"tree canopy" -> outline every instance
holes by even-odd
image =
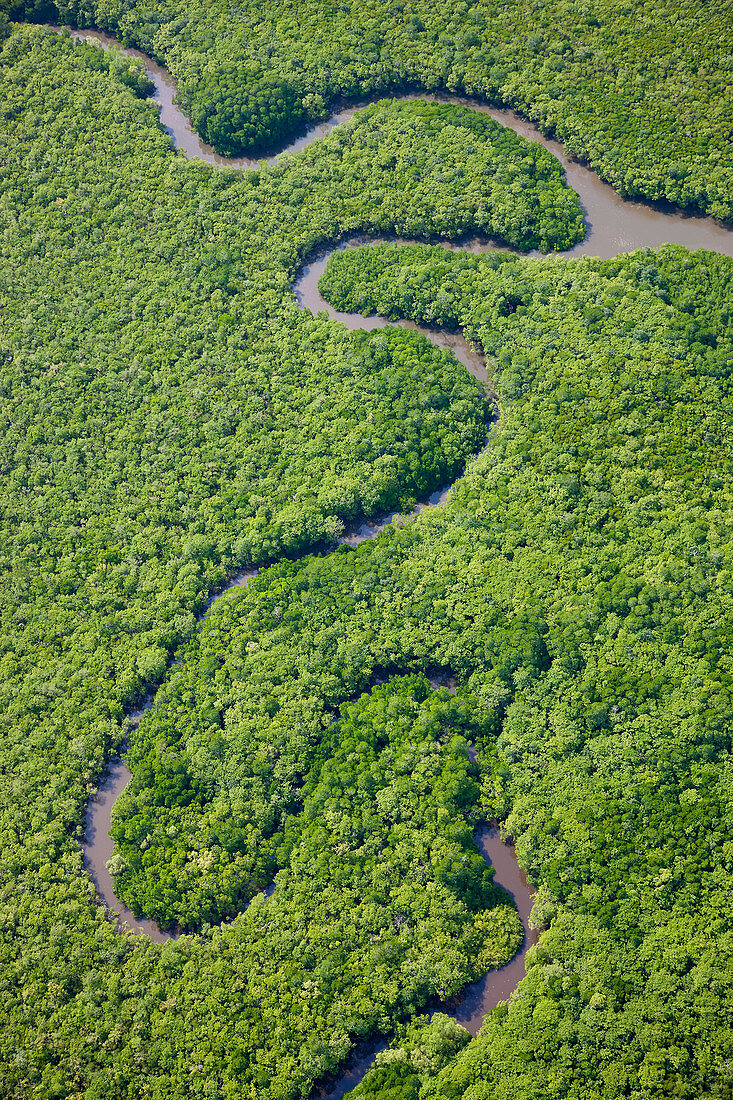
[[[136,67],[41,28],[10,28],[0,51],[2,472],[0,711],[0,1092],[10,1097],[134,1100],[305,1100],[363,1036],[394,1036],[361,1091],[398,1100],[725,1097],[732,1087],[731,695],[733,262],[672,246],[601,261],[450,252],[435,243],[355,249],[331,257],[322,292],[341,307],[461,329],[485,351],[499,407],[454,359],[419,333],[392,328],[356,333],[297,307],[291,279],[313,250],[358,231],[455,240],[494,219],[513,232],[508,194],[522,189],[521,247],[577,239],[577,206],[551,160],[455,108],[379,103],[301,154],[243,175],[189,163],[171,148]],[[545,927],[516,996],[491,1013],[476,1040],[422,1010],[511,956],[521,938],[517,916],[473,844],[474,825],[499,818],[538,891],[536,917]],[[134,780],[114,813],[116,886],[136,909],[186,931],[163,946],[113,928],[84,867],[80,845],[87,801],[126,735]],[[356,547],[332,549],[347,522],[413,502],[451,479],[449,501]],[[167,27],[183,73],[194,62],[156,8],[108,11],[146,46]],[[197,620],[228,575],[247,564],[263,567],[246,589],[233,589]],[[360,52],[332,70],[368,79],[361,59],[378,46],[357,25]],[[155,704],[136,729],[124,717],[144,691],[156,689]],[[456,678],[456,698],[429,685],[439,673]],[[274,64],[280,48],[263,14]],[[426,43],[420,16],[409,34]],[[338,54],[339,7],[330,51]]]
[[[252,2],[163,0],[0,0],[0,6],[14,19],[47,20],[106,30],[155,57],[173,73],[183,102],[200,133],[225,155],[279,145],[339,101],[408,91],[449,90],[516,108],[589,164],[625,196],[672,202],[728,220],[733,215],[730,143],[733,34],[729,6],[708,0],[664,0],[642,9],[623,0],[553,0],[538,5],[527,0],[498,5],[486,0],[346,0],[338,4],[317,0]]]

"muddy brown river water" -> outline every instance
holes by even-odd
[[[523,940],[517,953],[505,966],[488,972],[465,988],[459,998],[449,1006],[440,1005],[436,1010],[447,1011],[474,1036],[479,1032],[486,1013],[508,998],[524,976],[526,951],[539,937],[529,922],[534,896],[526,876],[517,862],[512,844],[501,839],[498,827],[493,825],[476,831],[476,844],[488,865],[494,867],[494,882],[505,890],[515,903],[523,928]],[[101,898],[111,913],[120,930],[144,935],[157,944],[176,938],[174,933],[161,930],[154,921],[138,918],[115,896],[113,879],[107,864],[113,853],[113,842],[109,832],[113,807],[131,779],[131,773],[122,755],[110,762],[104,777],[88,805],[83,846],[85,864]],[[386,1040],[377,1039],[357,1046],[344,1069],[334,1082],[314,1090],[314,1100],[340,1100],[363,1079],[378,1052],[386,1047]],[[372,520],[365,521],[345,533],[340,542],[353,547],[365,540],[374,538],[395,519],[395,513]],[[245,586],[257,570],[247,570],[233,577],[221,593],[215,595],[208,601],[204,614],[223,593],[234,587]],[[412,517],[443,502],[450,489],[446,488],[433,493],[427,500],[416,505]],[[128,717],[129,723],[135,727],[155,701],[152,693]],[[452,678],[432,680],[434,687],[447,686],[455,692],[455,684]]]
[[[528,139],[539,142],[556,156],[564,168],[568,184],[577,192],[584,210],[587,229],[586,239],[561,256],[591,255],[607,258],[642,247],[656,248],[665,243],[677,243],[692,249],[703,248],[733,256],[733,231],[713,220],[624,199],[590,169],[569,156],[560,143],[543,135],[535,125],[514,112],[465,97],[427,93],[399,96],[403,99],[439,100],[465,106],[484,113]],[[125,53],[143,63],[155,87],[153,98],[159,107],[162,127],[171,135],[174,145],[190,159],[198,159],[220,167],[241,170],[272,162],[287,153],[296,153],[326,135],[336,126],[348,120],[363,103],[343,108],[293,141],[279,153],[260,158],[227,158],[219,155],[201,140],[176,102],[177,89],[169,72],[139,51],[126,48]],[[71,30],[78,40],[96,40],[105,47],[122,48],[114,38],[101,32],[90,30]],[[475,240],[464,245],[472,251],[483,251],[493,246],[485,241]]]
[[[406,100],[423,99],[449,102],[483,112],[527,139],[538,142],[555,155],[564,168],[567,182],[579,195],[586,223],[586,239],[557,257],[562,258],[590,255],[607,258],[642,247],[656,248],[665,243],[677,243],[692,249],[705,248],[733,257],[733,230],[711,219],[624,199],[590,169],[569,156],[560,143],[543,135],[535,125],[511,110],[497,108],[477,100],[453,95],[415,94],[399,96]],[[259,158],[225,158],[203,142],[176,101],[177,89],[170,72],[139,51],[125,48],[124,52],[142,63],[155,87],[153,99],[159,108],[161,123],[175,145],[186,157],[233,170],[244,170],[273,163],[284,155],[297,153],[352,117],[363,103],[345,107],[310,129],[278,153]],[[351,329],[375,329],[389,323],[378,315],[366,318],[335,310],[318,292],[318,281],[334,248],[330,248],[304,266],[293,288],[298,304],[315,313],[322,310]],[[488,375],[483,357],[461,334],[429,329],[399,320],[401,326],[420,330],[439,347],[450,349],[469,371],[485,384]],[[478,255],[498,246],[488,239],[474,238],[457,243],[440,242],[448,249],[461,248]],[[123,48],[113,37],[94,30],[72,30],[75,39],[96,42],[106,48]],[[377,241],[360,236],[338,244],[340,248]]]
[[[569,157],[559,143],[543,136],[534,125],[513,112],[462,97],[426,94],[399,97],[447,101],[481,111],[530,140],[538,141],[558,158],[564,169],[568,184],[575,189],[583,206],[587,232],[585,240],[557,259],[588,254],[606,259],[630,250],[676,242],[691,249],[705,248],[733,256],[733,231],[709,219],[623,199],[590,169]],[[496,826],[478,833],[475,840],[486,861],[495,867],[495,881],[512,895],[524,927],[524,940],[520,950],[506,966],[487,974],[465,990],[459,1003],[450,1006],[449,1012],[475,1036],[487,1012],[509,996],[525,974],[525,954],[538,935],[529,928],[532,891],[517,862],[511,845],[502,841]],[[296,153],[351,118],[360,105],[347,106],[291,143],[280,153],[269,157],[228,159],[218,155],[201,140],[176,102],[176,86],[168,71],[138,51],[129,48],[123,52],[142,61],[155,87],[154,99],[159,108],[161,124],[184,155],[229,170],[243,170],[272,162],[288,153]],[[129,781],[130,773],[121,757],[112,762],[88,808],[84,848],[85,861],[101,898],[116,917],[120,927],[142,934],[159,943],[171,938],[150,921],[137,919],[114,895],[112,877],[106,865],[113,851],[109,831],[112,807]],[[365,318],[336,311],[319,295],[317,284],[333,248],[304,267],[293,289],[300,306],[315,312],[322,310],[351,328],[378,328],[388,323],[380,317]],[[379,1040],[359,1047],[337,1081],[315,1093],[326,1100],[337,1100],[358,1084],[384,1042]],[[487,383],[486,367],[482,355],[459,335],[425,329],[403,322],[408,327],[418,328],[439,347],[449,348],[474,376]],[[394,518],[389,516],[377,521],[365,521],[345,535],[342,542],[352,546],[375,535]],[[98,31],[71,31],[77,40],[97,41],[101,46],[122,48],[113,38]],[[461,247],[477,254],[496,246],[490,241],[476,239],[445,247]],[[443,489],[415,508],[415,513],[442,503],[449,489]],[[154,700],[150,699],[129,717],[134,726]],[[233,578],[227,588],[247,583],[252,571]],[[367,238],[353,238],[337,247],[368,243]]]

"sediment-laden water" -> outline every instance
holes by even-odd
[[[463,97],[449,95],[417,94],[398,98],[447,101],[489,114],[492,118],[530,140],[538,141],[557,157],[565,170],[567,182],[577,192],[584,210],[587,232],[585,240],[561,256],[591,255],[606,258],[639,248],[675,243],[691,248],[707,248],[733,257],[733,231],[709,218],[693,216],[643,203],[626,201],[590,169],[569,157],[559,143],[542,135],[536,127],[515,113]],[[487,1012],[510,995],[524,975],[524,956],[537,935],[528,926],[533,894],[509,844],[502,841],[496,826],[479,831],[475,840],[486,861],[495,867],[495,881],[513,897],[523,924],[525,938],[518,954],[505,966],[489,973],[466,988],[458,1004],[449,1008],[454,1017],[475,1036]],[[168,71],[138,51],[125,48],[126,55],[140,59],[155,87],[154,100],[159,106],[161,123],[178,149],[188,157],[231,170],[246,170],[301,150],[351,118],[363,103],[344,107],[270,157],[229,159],[218,155],[201,140],[176,102],[176,86]],[[114,895],[112,878],[106,865],[113,851],[109,831],[112,808],[131,777],[122,757],[112,761],[88,807],[84,847],[86,864],[103,901],[116,915],[120,928],[146,935],[158,944],[171,937],[151,921],[137,919]],[[293,289],[300,306],[315,312],[323,310],[352,329],[381,327],[387,323],[382,317],[366,318],[336,311],[320,295],[317,285],[332,249],[304,267]],[[384,1043],[378,1040],[359,1047],[336,1083],[317,1092],[325,1100],[338,1100],[360,1081]],[[407,322],[400,323],[423,332],[437,346],[450,349],[473,375],[486,384],[487,374],[483,356],[460,335],[425,329]],[[389,516],[377,521],[365,521],[345,535],[341,541],[353,547],[366,538],[374,538],[393,517]],[[113,38],[98,31],[72,31],[75,38],[123,49]],[[491,241],[474,239],[445,247],[462,247],[476,254],[497,246]],[[442,503],[449,489],[444,488],[416,507],[415,513]],[[128,717],[135,725],[153,702],[152,697]],[[232,578],[227,588],[247,583],[254,570]],[[368,243],[365,237],[347,241],[338,247]],[[211,597],[206,609],[220,596]]]
[[[733,257],[733,230],[709,218],[645,203],[625,200],[590,169],[568,155],[560,143],[543,135],[536,126],[513,111],[496,107],[468,97],[416,93],[395,98],[435,100],[460,105],[488,114],[498,122],[526,138],[538,142],[555,155],[565,170],[567,182],[578,194],[584,211],[587,230],[586,239],[561,255],[567,257],[590,255],[607,258],[642,247],[656,248],[665,243],[676,243],[692,249],[705,248]],[[218,155],[198,137],[187,117],[175,101],[177,93],[175,82],[167,70],[136,49],[123,49],[126,54],[141,61],[155,87],[153,98],[160,108],[161,124],[172,137],[174,145],[189,158],[201,160],[216,166],[242,170],[273,162],[285,153],[297,153],[352,117],[363,103],[350,105],[333,113],[326,121],[310,129],[279,152],[260,158],[228,158]],[[95,40],[104,47],[123,48],[113,37],[95,30],[71,30],[78,40]],[[461,245],[476,253],[494,247],[490,242],[476,239]]]

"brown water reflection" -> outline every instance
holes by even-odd
[[[554,154],[563,166],[568,184],[578,193],[585,215],[587,234],[584,241],[562,254],[562,258],[586,255],[608,258],[639,248],[654,248],[672,242],[692,249],[705,248],[733,257],[733,231],[711,219],[625,200],[591,170],[567,155],[561,144],[543,136],[534,125],[513,112],[462,97],[415,94],[400,99],[442,100],[481,111],[528,139],[537,141]],[[525,937],[520,951],[506,966],[490,972],[466,989],[458,1004],[449,1008],[455,1018],[475,1036],[487,1011],[508,998],[524,975],[526,952],[538,935],[528,926],[533,894],[509,844],[501,841],[498,828],[492,826],[477,834],[477,844],[486,861],[495,867],[495,882],[512,895],[522,921]],[[131,778],[123,759],[113,761],[88,809],[84,849],[85,860],[102,899],[117,915],[120,927],[145,934],[156,943],[171,938],[152,922],[138,919],[117,900],[106,864],[112,853],[112,841],[108,834],[112,807]],[[161,124],[184,155],[224,169],[243,170],[276,161],[277,156],[229,159],[218,155],[200,139],[175,101],[176,86],[168,71],[135,49],[124,52],[141,60],[155,86],[155,102],[159,105]],[[322,309],[351,328],[374,329],[387,323],[380,317],[363,318],[333,310],[318,293],[317,284],[328,258],[326,254],[305,267],[294,289],[299,303],[315,313]],[[334,1086],[317,1092],[320,1097],[338,1100],[360,1081],[383,1043],[376,1041],[359,1049]],[[477,379],[487,383],[486,367],[481,354],[457,334],[421,329],[437,346],[449,348]],[[334,113],[327,121],[303,134],[278,155],[296,153],[352,117],[359,105],[352,105]],[[377,535],[395,516],[387,516],[377,520],[365,521],[345,535],[341,541],[352,546]],[[119,45],[112,37],[96,31],[73,31],[75,39],[97,39],[104,48]],[[476,239],[445,247],[461,247],[477,254],[495,247],[492,242]],[[414,513],[443,502],[449,489],[441,489],[416,508]],[[228,586],[247,583],[253,572],[235,577]],[[139,721],[146,707],[130,717]],[[359,238],[346,245],[367,242]],[[418,328],[407,321],[405,327]]]
[[[512,111],[494,107],[478,100],[458,96],[414,93],[397,98],[448,102],[485,113],[522,136],[541,144],[555,155],[564,168],[568,184],[577,192],[584,210],[587,229],[586,239],[562,256],[590,255],[608,258],[642,247],[656,248],[665,243],[681,244],[691,249],[706,248],[733,257],[733,230],[710,219],[624,199],[590,169],[569,156],[560,143],[544,136],[535,125]],[[183,111],[175,103],[177,92],[175,83],[167,70],[139,51],[126,48],[125,53],[142,61],[155,87],[154,99],[160,108],[161,123],[173,139],[175,146],[191,159],[199,159],[216,166],[241,170],[273,162],[282,154],[298,152],[353,116],[362,104],[351,105],[332,114],[328,120],[310,129],[287,146],[282,153],[260,158],[226,158],[217,154],[199,138]],[[77,40],[95,39],[105,47],[123,48],[114,38],[99,31],[69,29]],[[472,251],[483,251],[492,246],[485,241],[476,240],[465,245]]]
[[[495,825],[477,831],[475,839],[479,850],[488,864],[494,867],[494,882],[505,890],[512,898],[521,918],[524,934],[523,942],[517,954],[503,967],[489,971],[480,979],[466,987],[459,997],[448,1004],[441,1004],[432,1010],[450,1013],[473,1037],[478,1034],[487,1013],[503,1001],[507,1001],[525,974],[525,957],[529,947],[538,942],[539,933],[530,927],[529,920],[533,902],[533,893],[526,876],[517,863],[513,845],[501,839],[499,828]],[[359,1084],[373,1064],[376,1055],[387,1047],[386,1040],[376,1039],[359,1044],[333,1084],[315,1088],[312,1100],[340,1100]]]
[[[488,865],[494,866],[494,882],[505,890],[511,897],[518,911],[522,923],[524,934],[523,942],[517,954],[504,967],[489,971],[481,978],[467,987],[460,995],[460,1003],[450,1011],[455,1019],[474,1036],[478,1034],[486,1014],[501,1002],[506,1001],[525,975],[525,958],[528,948],[538,942],[539,934],[529,923],[534,894],[526,876],[517,862],[513,844],[502,841],[498,826],[493,825],[476,833],[476,843]]]
[[[472,375],[484,384],[488,385],[488,374],[484,356],[459,333],[454,333],[441,329],[430,329],[403,318],[392,323],[377,315],[366,316],[337,310],[320,295],[318,284],[333,251],[360,245],[371,246],[382,243],[382,239],[360,237],[350,238],[326,252],[303,267],[293,289],[294,296],[301,307],[306,308],[315,314],[324,310],[331,319],[342,323],[351,330],[361,329],[370,330],[381,328],[391,323],[422,333],[437,347],[450,350]],[[389,243],[405,244],[415,243],[393,238]]]
[[[115,896],[113,878],[107,866],[107,862],[113,854],[113,842],[109,833],[112,809],[131,779],[131,772],[122,758],[116,757],[109,765],[103,779],[88,806],[83,846],[85,864],[101,898],[110,911],[116,914],[116,923],[119,930],[143,934],[156,943],[162,943],[173,937],[170,933],[162,931],[154,921],[138,918]]]

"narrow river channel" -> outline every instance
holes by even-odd
[[[681,244],[691,249],[706,248],[733,257],[733,231],[710,218],[696,216],[624,199],[589,168],[570,157],[559,142],[545,137],[536,126],[513,111],[494,107],[478,100],[460,96],[425,93],[398,96],[402,100],[419,99],[449,102],[488,114],[498,122],[526,138],[538,142],[555,155],[565,170],[567,182],[578,194],[584,211],[587,230],[586,239],[561,256],[591,255],[607,258],[642,247],[656,248],[665,243]],[[278,153],[262,158],[227,158],[217,154],[198,137],[189,120],[176,103],[177,90],[170,73],[140,51],[125,48],[126,54],[141,61],[155,87],[153,98],[160,110],[161,124],[172,137],[174,145],[189,158],[201,160],[216,166],[242,170],[273,162],[285,153],[296,153],[326,135],[336,126],[350,119],[363,103],[347,106],[331,115],[325,122],[313,127]],[[101,32],[69,29],[77,40],[95,40],[104,47],[122,48],[114,38]],[[480,252],[495,246],[485,240],[475,239],[461,245],[471,251]]]
[[[537,941],[537,932],[530,928],[529,920],[533,902],[533,894],[527,879],[516,859],[513,846],[501,838],[498,827],[494,825],[478,830],[475,837],[477,846],[488,865],[494,867],[494,881],[508,893],[516,905],[523,926],[523,940],[519,950],[505,966],[488,972],[465,988],[460,997],[449,1005],[441,1005],[431,1011],[448,1011],[472,1036],[478,1034],[486,1013],[508,998],[524,976],[526,951]],[[155,943],[162,943],[174,938],[175,934],[163,931],[151,920],[137,918],[115,895],[113,879],[107,865],[113,851],[113,842],[109,832],[113,807],[131,779],[131,773],[122,755],[111,762],[103,779],[88,805],[83,848],[86,866],[101,898],[111,912],[115,913],[119,930],[145,935]],[[378,1052],[388,1046],[385,1040],[377,1039],[357,1046],[343,1071],[332,1083],[316,1089],[313,1100],[340,1100],[363,1079]],[[395,518],[393,514],[376,520],[365,521],[344,534],[340,542],[352,546],[375,537]],[[428,500],[417,505],[412,515],[442,503],[449,489],[435,491]],[[130,724],[136,726],[155,700],[151,694],[128,717]],[[223,591],[246,584],[257,571],[249,570],[233,577]],[[223,593],[219,593],[207,602],[207,611]],[[432,682],[436,688],[444,685],[444,680]]]
[[[637,248],[676,243],[691,248],[707,248],[733,257],[733,231],[708,218],[692,216],[622,199],[610,186],[602,182],[593,171],[568,157],[560,144],[543,136],[534,125],[510,111],[461,97],[426,94],[399,97],[447,101],[490,114],[497,121],[550,150],[563,165],[569,185],[578,193],[585,213],[587,232],[585,240],[561,256],[595,255],[606,259]],[[528,924],[533,894],[509,844],[502,841],[496,826],[477,832],[476,843],[487,862],[495,867],[495,881],[513,897],[523,924],[524,940],[520,950],[507,965],[486,975],[465,989],[459,1003],[444,1008],[475,1036],[487,1012],[509,996],[525,974],[525,953],[537,937]],[[120,927],[145,935],[158,944],[171,937],[150,921],[137,919],[114,895],[112,878],[106,865],[113,851],[109,831],[112,808],[131,777],[122,757],[111,762],[104,778],[88,806],[84,850],[87,867],[105,904],[115,913]],[[257,159],[220,157],[201,141],[176,103],[176,87],[168,72],[137,50],[123,52],[142,61],[155,87],[154,100],[159,105],[161,124],[171,136],[175,146],[190,158],[239,171],[272,162],[286,153],[296,153],[354,115],[359,105],[345,107],[274,155]],[[378,317],[365,318],[336,311],[319,295],[317,283],[333,248],[304,267],[293,289],[300,306],[315,312],[323,310],[352,329],[381,327],[388,322]],[[339,1100],[362,1079],[384,1041],[359,1046],[340,1077],[313,1094],[326,1100]],[[451,349],[472,375],[487,384],[487,371],[482,355],[459,335],[430,330],[402,322],[423,332],[437,346]],[[374,538],[393,517],[389,516],[377,521],[366,521],[346,534],[341,541],[352,546],[367,538]],[[115,40],[99,31],[72,31],[75,38],[122,49]],[[445,247],[463,247],[477,254],[496,246],[490,242],[476,239]],[[449,489],[443,489],[415,508],[415,512],[441,504]],[[152,697],[128,717],[134,726],[153,702]],[[252,571],[233,577],[226,589],[248,583]],[[372,242],[360,237],[343,243],[339,247]]]

